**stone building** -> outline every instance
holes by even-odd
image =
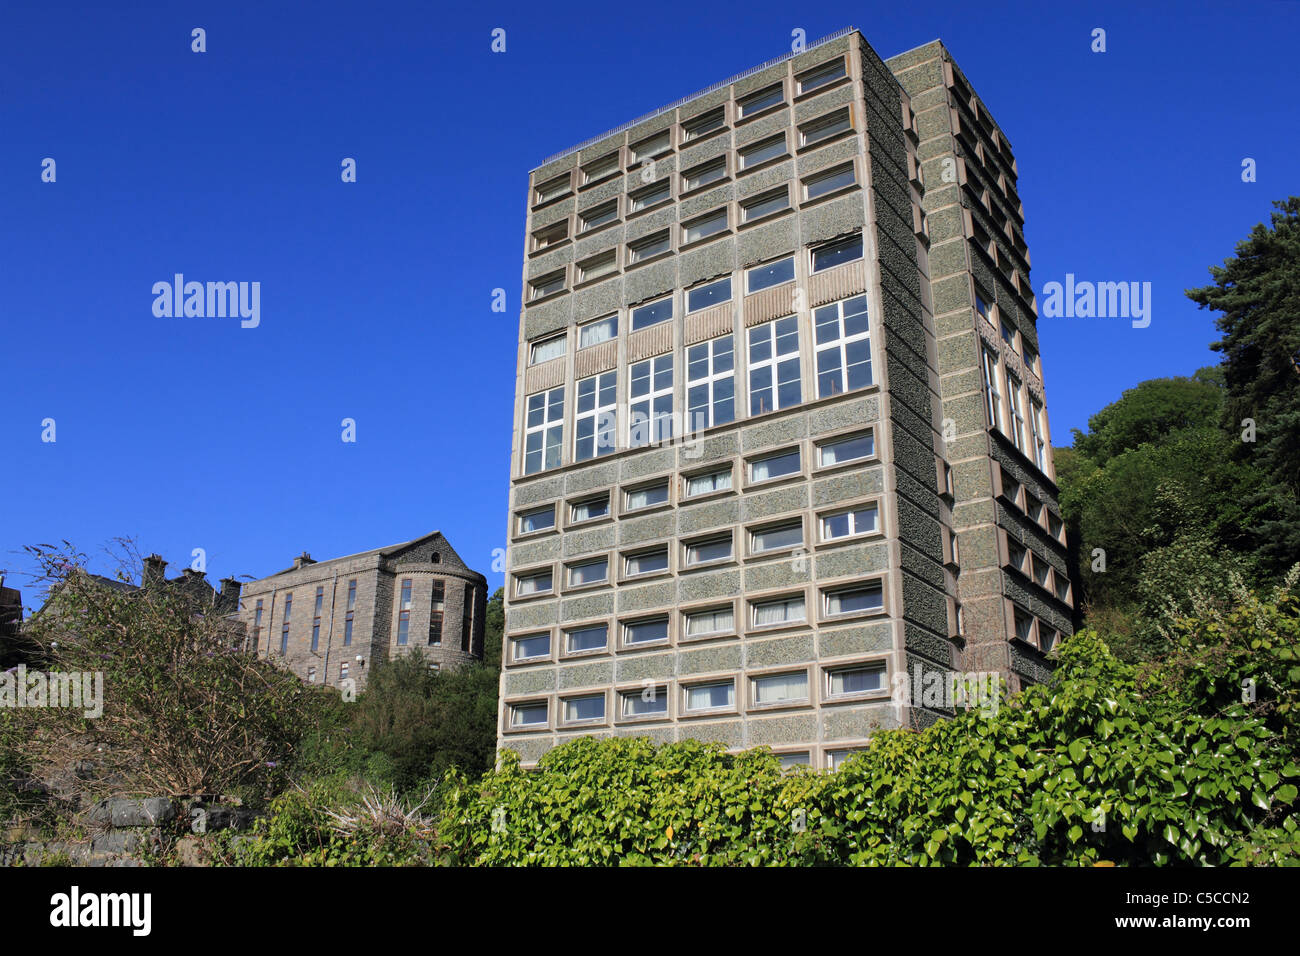
[[[720,83],[547,160],[530,173],[515,409],[499,743],[533,764],[544,751],[577,735],[627,734],[720,741],[733,750],[769,744],[787,765],[834,766],[883,726],[922,726],[953,712],[953,700],[911,692],[960,671],[996,670],[1014,690],[1047,675],[1052,644],[1070,630],[1071,606],[1014,158],[1004,136],[940,42],[882,62],[858,31],[849,29]]]
[[[444,537],[437,531],[411,541],[318,563],[305,553],[294,559],[292,567],[244,585],[239,619],[246,625],[248,646],[260,656],[281,661],[306,682],[336,686],[350,678],[361,691],[373,666],[416,648],[438,669],[482,659],[487,583],[483,575],[468,568]]]

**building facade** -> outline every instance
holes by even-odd
[[[288,569],[244,585],[239,616],[246,628],[248,647],[260,656],[281,662],[307,683],[364,689],[370,670],[391,658],[418,649],[435,669],[482,660],[487,583],[485,577],[467,567],[439,531],[408,542],[320,562],[303,553]]]
[[[1047,650],[1071,620],[1064,560],[1021,219],[1009,146],[938,42],[884,64],[856,30],[845,30],[552,158],[531,172],[517,371],[499,745],[519,752],[526,766],[574,735],[626,734],[719,741],[733,750],[768,744],[790,765],[834,766],[883,726],[921,726],[953,712],[951,701],[909,694],[931,677],[979,667],[1000,671],[1015,689],[1048,673]]]

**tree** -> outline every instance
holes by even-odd
[[[1074,449],[1100,467],[1121,453],[1148,443],[1158,442],[1168,435],[1186,428],[1217,426],[1221,418],[1224,392],[1221,373],[1216,367],[1200,369],[1191,377],[1178,377],[1147,380],[1124,392],[1120,398],[1090,417],[1087,434],[1074,429]]]
[[[484,664],[492,670],[499,672],[502,664],[502,651],[504,627],[504,587],[499,587],[491,596],[487,604],[485,621]]]

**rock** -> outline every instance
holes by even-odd
[[[158,797],[141,799],[121,798],[112,798],[99,801],[89,810],[89,823],[118,827],[153,827],[176,818],[176,806],[170,799]]]

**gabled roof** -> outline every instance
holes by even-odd
[[[406,541],[361,552],[313,562],[299,567],[291,566],[267,576],[268,579],[308,568],[319,568],[342,562],[350,562],[373,556],[382,559],[398,558],[405,553],[426,547],[430,544],[436,542],[438,551],[441,556],[441,563],[463,571],[472,571],[450,544],[440,531],[436,530],[428,534]]]

